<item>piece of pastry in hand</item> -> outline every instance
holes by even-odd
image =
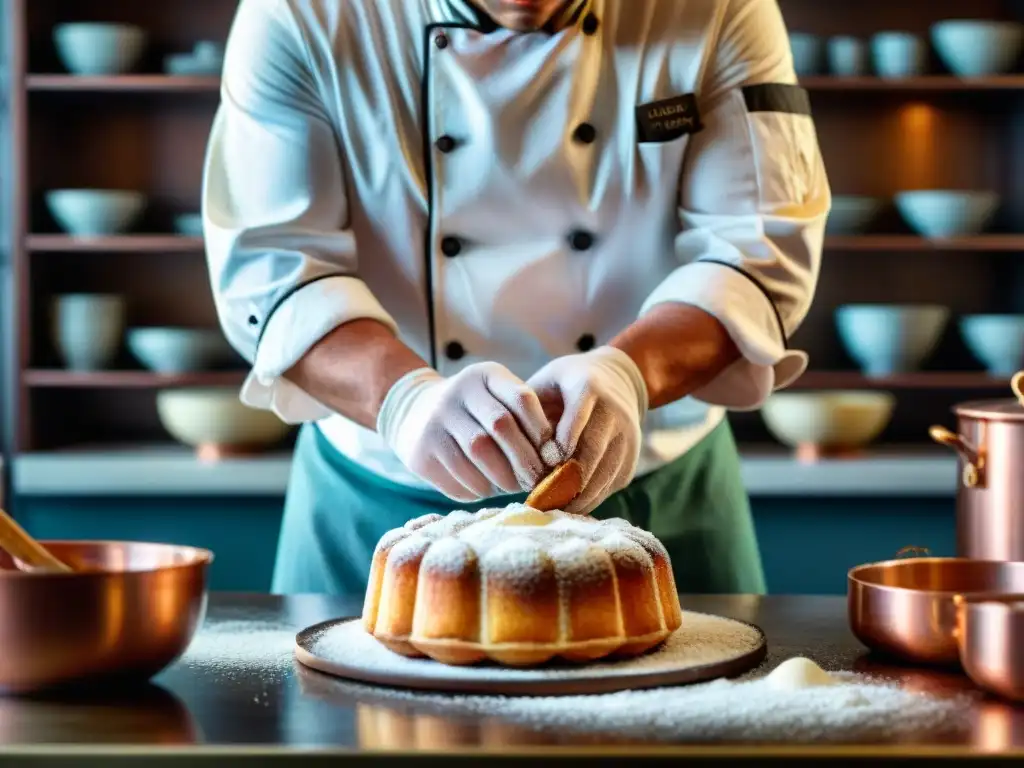
[[[558,467],[540,482],[530,494],[525,503],[529,507],[542,511],[564,510],[581,492],[583,479],[582,468],[579,462],[574,459],[570,459]]]

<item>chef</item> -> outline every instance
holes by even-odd
[[[222,93],[206,157],[203,210],[210,276],[219,317],[228,339],[251,364],[241,399],[300,427],[283,520],[272,590],[363,596],[374,546],[385,532],[423,515],[520,501],[553,466],[573,456],[583,465],[584,488],[568,512],[623,518],[654,533],[669,550],[681,592],[760,593],[765,587],[757,540],[726,411],[754,409],[805,371],[808,356],[788,343],[812,303],[831,197],[806,94],[796,83],[786,29],[774,0],[241,0],[227,46]]]

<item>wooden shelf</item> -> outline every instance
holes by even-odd
[[[82,372],[57,369],[30,369],[23,372],[22,381],[27,386],[38,388],[92,388],[115,389],[146,389],[150,388],[240,386],[244,379],[246,373],[238,371],[195,372],[182,374],[164,374],[133,370]]]
[[[203,238],[179,236],[171,234],[79,237],[57,234],[34,234],[28,236],[26,245],[29,252],[184,252],[202,251],[204,244]]]
[[[800,84],[809,91],[826,92],[834,91],[929,92],[1003,91],[1024,90],[1024,75],[1014,74],[990,77],[962,78],[949,75],[929,75],[899,79],[886,79],[872,76],[858,77],[809,76],[800,79]]]
[[[872,378],[855,371],[808,371],[789,388],[796,389],[975,389],[1005,390],[1009,395],[1009,378],[993,377],[986,373],[969,371],[957,372],[942,372],[924,371],[877,378]]]
[[[218,92],[220,85],[220,76],[174,76],[158,74],[145,75],[95,76],[83,76],[60,74],[29,74],[26,78],[26,88],[31,92],[205,92]]]
[[[826,236],[825,249],[840,251],[916,251],[991,252],[1024,251],[1024,235],[1015,234],[1001,235],[983,235],[943,239],[931,239],[913,235],[897,235],[877,234],[879,235]]]

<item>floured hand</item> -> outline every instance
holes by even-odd
[[[538,395],[550,419],[556,424],[554,441],[562,455],[560,459],[575,458],[582,466],[583,484],[582,492],[564,511],[577,514],[589,514],[613,493],[626,487],[633,479],[639,458],[642,426],[648,407],[647,389],[640,371],[629,356],[616,348],[602,347],[586,353],[558,358],[537,372],[527,383]],[[552,464],[551,447],[545,446],[545,461]]]
[[[447,379],[430,368],[409,373],[393,385],[380,410],[377,424],[378,432],[409,470],[455,501],[471,502],[490,497],[502,492],[514,493],[532,489],[547,472],[538,450],[551,436],[551,426],[535,393],[505,367],[495,363],[478,363]]]

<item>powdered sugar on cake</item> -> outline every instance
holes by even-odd
[[[377,551],[392,548],[389,557],[399,563],[419,557],[426,551],[423,568],[432,572],[455,574],[464,572],[472,557],[477,558],[484,572],[511,578],[518,573],[535,573],[543,566],[544,556],[564,552],[591,559],[596,565],[605,563],[605,551],[649,566],[652,562],[648,550],[664,553],[664,549],[654,536],[620,519],[604,521],[557,511],[540,513],[522,504],[511,504],[506,507],[481,510],[475,514],[456,510],[445,516],[433,514],[412,520],[403,527],[389,532],[381,540]],[[571,571],[580,576],[591,573],[597,576],[603,572],[600,567],[590,568],[575,568]],[[576,541],[586,546],[564,549],[560,546]],[[539,519],[545,524],[531,524]]]

